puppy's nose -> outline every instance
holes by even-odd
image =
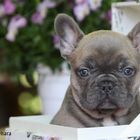
[[[106,80],[105,81],[101,81],[100,84],[100,88],[103,92],[107,93],[111,93],[114,87],[114,85],[112,81]]]

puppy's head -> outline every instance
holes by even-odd
[[[63,14],[61,14],[56,17],[55,24],[55,29],[61,40],[60,45],[60,51],[62,56],[70,63],[71,67],[71,86],[74,98],[77,103],[83,108],[93,113],[97,117],[104,115],[117,114],[117,112],[124,112],[129,110],[134,102],[139,90],[140,80],[139,81],[140,74],[139,70],[140,64],[140,58],[138,50],[140,43],[140,23],[136,25],[130,33],[126,36],[115,32],[109,31],[103,31],[105,30],[90,33],[86,35],[80,30],[78,26],[72,18]]]

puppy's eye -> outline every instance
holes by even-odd
[[[78,73],[80,76],[81,77],[85,77],[89,76],[89,70],[85,68],[83,68],[79,70]]]
[[[135,75],[134,74],[134,69],[130,67],[126,67],[126,69],[125,67],[123,71],[124,75],[129,76]]]

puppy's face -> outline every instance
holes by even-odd
[[[101,31],[93,32],[87,35],[84,35],[75,22],[69,17],[65,15],[59,15],[56,19],[55,26],[56,24],[56,30],[61,39],[60,49],[61,53],[69,62],[71,66],[71,86],[75,100],[83,108],[87,110],[96,112],[100,115],[107,115],[114,114],[120,110],[127,110],[131,107],[135,100],[136,95],[138,94],[139,86],[140,82],[139,81],[140,72],[139,71],[139,62],[140,58],[138,53],[134,47],[139,47],[138,41],[134,41],[134,37],[138,35],[136,31],[138,25],[133,29],[128,36],[121,35],[121,34],[110,31]]]
[[[139,81],[139,58],[138,54],[127,37],[110,31],[100,31],[84,36],[80,42],[79,42],[78,46],[72,54],[69,60],[72,68],[72,76],[71,81],[73,89],[75,94],[77,94],[81,104],[83,107],[89,110],[97,110],[100,114],[113,113],[114,111],[118,111],[118,109],[125,109],[131,107],[135,99],[136,94],[138,93]]]

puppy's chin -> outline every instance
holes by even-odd
[[[94,110],[98,112],[98,114],[102,115],[106,115],[107,116],[112,115],[116,112],[122,108],[117,107],[115,104],[107,102],[106,104],[104,101],[104,103],[97,105],[99,106],[95,109]]]
[[[117,116],[119,117],[124,115],[128,112],[128,108],[122,107],[117,106],[116,104],[110,101],[106,100],[107,101],[102,102],[95,107],[92,107],[86,104],[83,104],[83,107],[85,111],[91,114],[94,118],[98,119],[111,116]]]
[[[100,103],[98,104],[96,108],[100,109],[104,109],[105,111],[105,109],[110,110],[117,109],[118,107],[114,102],[106,98],[107,99],[105,99]]]
[[[116,107],[118,106],[113,103],[107,100],[105,100],[105,101],[99,104],[96,109],[99,113],[99,114],[103,114],[110,115],[117,111],[119,108],[120,107]]]
[[[96,109],[91,112],[93,112],[92,116],[98,119],[101,118],[110,117],[108,116],[120,117],[127,114],[128,110],[127,108],[117,108],[115,109]]]

